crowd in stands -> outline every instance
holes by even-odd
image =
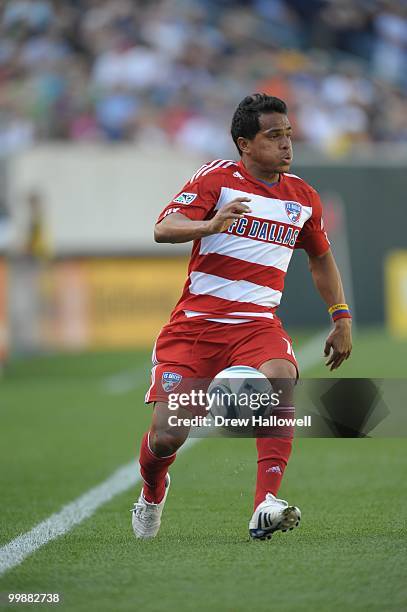
[[[296,139],[328,153],[346,151],[356,143],[399,142],[407,140],[407,4],[405,0],[11,0],[4,2],[0,18],[0,154],[9,154],[41,141],[171,143],[190,151],[218,157],[232,154],[228,128],[234,108],[247,93],[261,91],[284,98],[288,105]]]

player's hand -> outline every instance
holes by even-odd
[[[336,321],[335,326],[327,338],[324,351],[325,356],[329,357],[325,364],[331,371],[340,367],[344,360],[348,359],[351,353],[352,349],[351,319],[344,319],[346,318]]]
[[[243,218],[245,213],[251,212],[251,210],[247,204],[243,202],[251,202],[250,198],[246,197],[237,197],[232,201],[223,206],[208,223],[208,233],[213,234],[222,232],[228,229],[234,220]]]

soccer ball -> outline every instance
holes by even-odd
[[[218,373],[211,382],[208,388],[207,394],[210,401],[209,415],[214,419],[218,416],[225,419],[246,418],[251,419],[252,415],[263,416],[270,407],[267,403],[267,397],[273,393],[271,384],[265,375],[252,367],[240,365],[227,368]],[[260,403],[260,396],[265,400]]]

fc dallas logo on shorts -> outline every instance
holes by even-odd
[[[161,381],[162,385],[163,388],[165,392],[169,392],[170,391],[178,386],[182,379],[182,376],[176,373],[167,371],[163,372]]]
[[[286,201],[285,203],[285,207],[287,215],[289,218],[293,223],[297,223],[300,218],[302,209],[302,207],[299,203],[292,201]]]

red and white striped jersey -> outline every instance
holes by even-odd
[[[216,160],[202,166],[162,212],[158,219],[158,223],[171,213],[178,212],[193,220],[211,219],[221,207],[238,197],[249,197],[251,212],[233,223],[226,231],[194,241],[188,272],[188,276],[182,295],[171,316],[171,321],[183,320],[187,317],[198,317],[228,323],[236,323],[261,318],[272,320],[282,297],[285,277],[294,248],[304,248],[310,256],[322,254],[329,249],[329,242],[323,227],[321,201],[316,191],[302,179],[292,174],[281,174],[278,182],[271,185],[255,178],[249,174],[242,163],[229,160]]]

